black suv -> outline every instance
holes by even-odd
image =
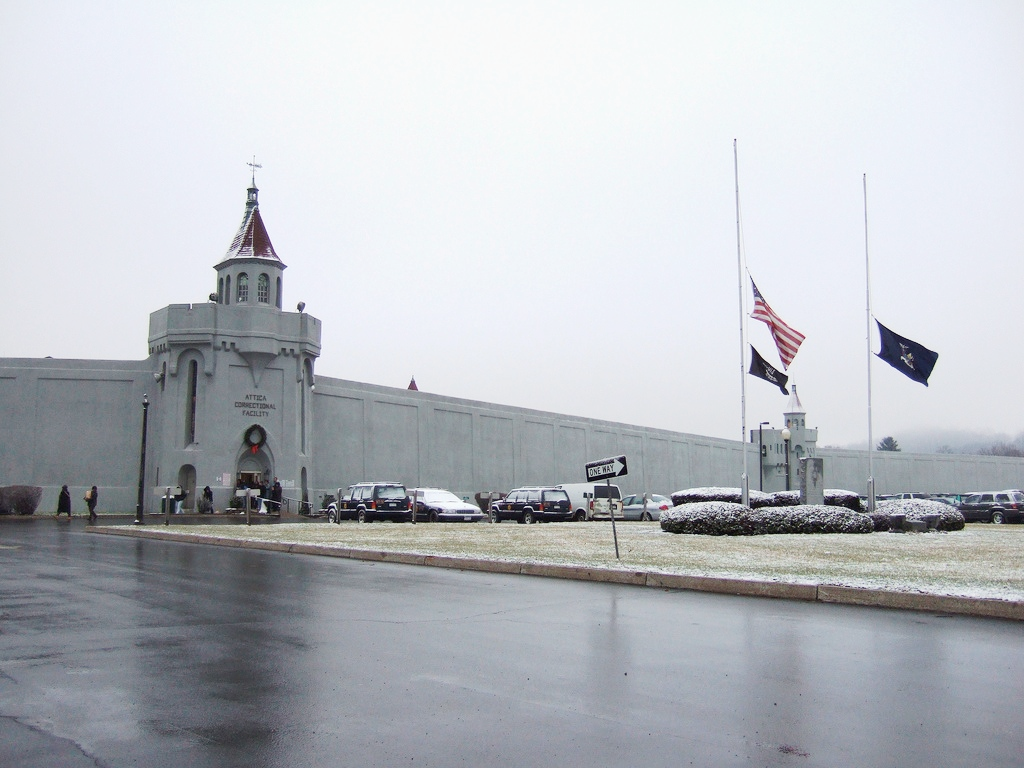
[[[529,524],[542,521],[572,521],[572,506],[567,492],[562,489],[550,487],[525,487],[512,490],[505,498],[492,504],[490,512],[492,522],[497,523],[507,519],[513,519],[522,524]]]
[[[963,498],[958,508],[967,523],[979,521],[996,523],[1013,522],[1021,522],[1024,517],[1024,493],[1018,490],[1007,490],[999,492],[989,492],[969,494]]]
[[[411,505],[404,485],[397,482],[362,482],[349,486],[346,490],[338,489],[337,500],[327,506],[328,522],[339,522],[343,519],[355,519],[361,522],[370,522],[376,519],[383,518],[406,522],[411,521]]]

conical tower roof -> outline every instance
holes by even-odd
[[[274,262],[284,267],[272,244],[260,214],[258,204],[258,190],[254,184],[249,188],[245,212],[240,226],[220,266],[235,259],[256,259]]]
[[[792,391],[787,407],[784,413],[787,414],[804,414],[806,413],[797,393],[796,384],[791,385]]]

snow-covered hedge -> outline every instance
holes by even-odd
[[[924,499],[884,500],[876,504],[876,516],[883,516],[887,519],[891,514],[903,514],[908,521],[913,520],[924,521],[927,515],[938,515],[939,519],[936,528],[943,531],[958,531],[963,529],[965,525],[965,520],[957,508],[946,503]],[[888,531],[888,525],[883,529]]]
[[[822,505],[808,505],[789,507],[763,507],[756,510],[739,504],[725,501],[703,501],[678,505],[672,509],[662,512],[660,521],[662,530],[673,533],[713,535],[753,535],[799,533],[871,533],[874,529],[871,519],[866,515],[839,507]]]
[[[742,502],[741,488],[717,487],[697,487],[674,492],[671,497],[675,505],[700,502],[723,501],[738,504]],[[749,490],[749,504],[751,508],[798,506],[800,502],[800,491],[783,491],[772,493],[765,493],[754,490]],[[858,495],[852,491],[831,489],[825,489],[824,494],[825,505],[844,507],[857,512],[862,511]]]

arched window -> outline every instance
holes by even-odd
[[[261,273],[258,278],[257,299],[258,303],[265,304],[269,304],[269,276],[265,273]]]
[[[198,385],[198,363],[194,360],[189,362],[188,373],[186,403],[186,423],[185,446],[196,443],[196,424]]]
[[[247,273],[240,273],[237,278],[237,303],[244,303],[248,301],[248,278]]]
[[[276,292],[275,303],[277,308],[280,309],[282,308],[282,281],[280,275],[276,279]]]
[[[224,304],[230,304],[231,298],[231,277],[229,274],[226,279],[224,298]]]
[[[224,281],[223,277],[218,279],[217,302],[221,303],[225,300],[223,299],[224,293]]]

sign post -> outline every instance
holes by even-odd
[[[619,551],[616,526],[614,516],[614,505],[611,498],[610,489],[610,478],[627,475],[627,464],[625,455],[621,455],[587,463],[585,467],[587,482],[596,482],[604,479],[608,488],[607,496],[609,505],[609,510],[612,526],[616,558],[619,559]]]

